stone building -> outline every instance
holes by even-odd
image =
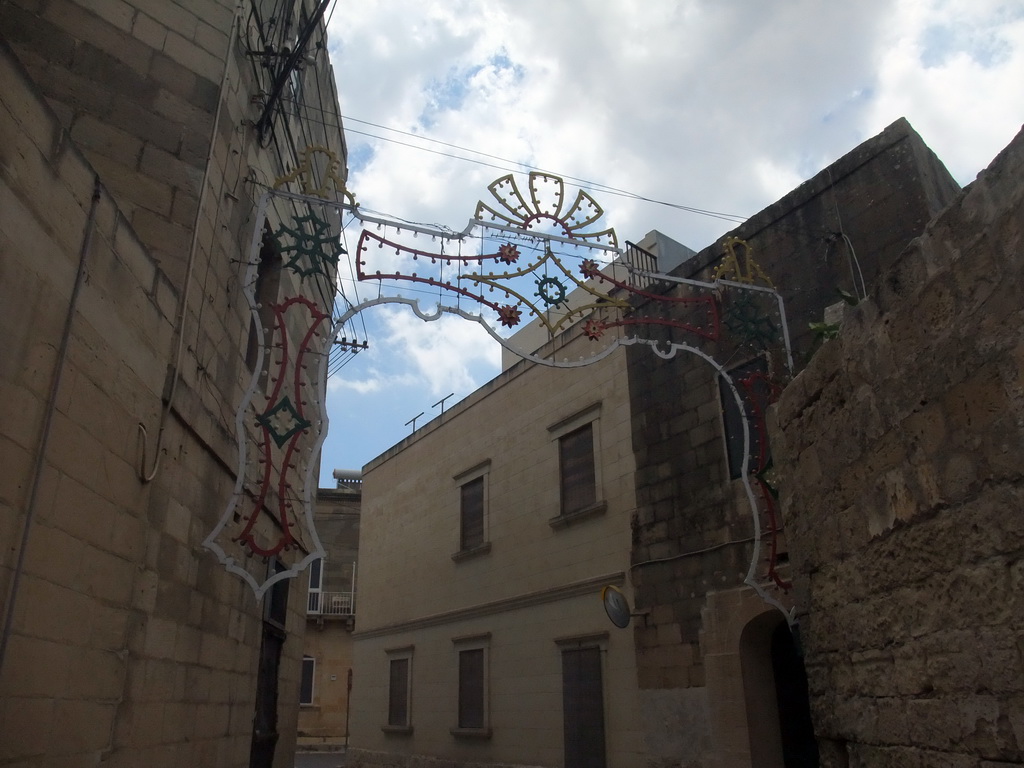
[[[781,492],[810,688],[811,708],[824,766],[1006,766],[1024,763],[1024,517],[1021,513],[1024,472],[1024,297],[1024,134],[1019,134],[1009,147],[879,275],[868,298],[845,312],[839,337],[827,343],[781,396],[773,438],[782,473]]]
[[[612,586],[628,595],[629,518],[634,505],[624,351],[620,349],[585,371],[544,368],[523,360],[365,466],[359,577],[361,599],[355,643],[350,765],[431,759],[474,764],[562,765],[590,752],[615,766],[643,763],[632,633],[612,626],[601,604],[602,589]],[[576,499],[558,459],[571,450],[586,490]]]
[[[656,710],[658,722],[687,724],[674,732],[668,765],[778,766],[786,755],[806,747],[810,739],[799,666],[783,612],[765,603],[754,585],[791,612],[795,604],[787,560],[792,544],[771,492],[775,484],[765,420],[766,407],[832,328],[824,324],[827,306],[862,295],[956,195],[959,187],[906,121],[900,119],[728,234],[746,243],[749,277],[774,286],[785,303],[792,367],[779,354],[780,334],[771,328],[769,315],[734,312],[742,308],[722,297],[723,320],[732,335],[747,335],[753,343],[732,347],[720,343],[710,352],[737,383],[758,384],[741,393],[751,429],[751,497],[737,461],[742,455],[742,435],[728,411],[729,396],[714,369],[692,354],[666,359],[639,348],[627,350],[637,504],[634,521],[631,572],[637,609],[650,613],[636,628],[638,683]],[[681,266],[681,275],[706,279],[722,274],[723,247],[716,243]],[[793,701],[803,701],[803,713],[787,711]],[[752,504],[763,536],[757,537]]]
[[[260,223],[256,202],[279,178],[295,176],[307,145],[322,146],[339,158],[338,168],[308,162],[313,181],[344,176],[342,131],[308,119],[305,102],[337,112],[335,84],[323,43],[322,2],[119,0],[7,0],[0,4],[0,320],[5,341],[0,363],[0,542],[0,599],[4,614],[0,663],[0,764],[24,766],[288,766],[294,747],[307,593],[306,583],[279,581],[261,602],[247,583],[225,569],[203,543],[227,513],[225,538],[237,537],[246,520],[259,521],[246,542],[288,526],[261,504],[230,517],[228,502],[256,498],[240,485],[239,444],[258,428],[235,414],[246,392],[265,393],[273,356],[260,358],[260,337],[271,352],[296,330],[288,321],[276,327],[247,303],[243,283],[261,260],[259,300],[270,310],[277,291],[304,290],[309,304],[329,313],[331,298],[315,290],[316,280],[293,278],[282,267],[273,232],[300,209],[300,203],[274,200]],[[236,570],[259,583],[316,548],[302,531],[275,557],[237,555]],[[316,459],[308,452],[294,455],[300,472]]]
[[[323,560],[310,564],[306,612],[307,626],[303,649],[303,673],[299,701],[298,740],[300,746],[339,747],[347,744],[349,725],[349,698],[352,682],[352,638],[356,617],[356,569],[358,556],[361,497],[361,472],[335,469],[337,488],[321,488],[318,492],[315,518],[318,532],[326,550]]]
[[[855,301],[958,192],[957,185],[908,124],[901,119],[697,255],[651,236],[631,250],[675,251],[680,257],[669,281],[647,278],[646,292],[678,303],[678,316],[695,311],[688,295],[703,289],[699,306],[722,330],[700,337],[698,324],[656,324],[649,331],[658,353],[643,344],[626,345],[583,369],[550,369],[524,360],[366,466],[360,581],[364,599],[356,636],[352,764],[452,763],[586,766],[780,766],[813,747],[802,667],[787,623],[794,610],[785,532],[774,500],[765,411],[773,398],[833,326],[824,315],[844,295]],[[564,514],[566,446],[581,428],[588,430],[596,502],[580,513]],[[633,629],[619,630],[605,617],[600,598],[604,587],[617,587],[633,606]],[[592,340],[582,322],[552,341],[570,359],[584,355]],[[751,440],[745,453],[740,406],[746,411]]]

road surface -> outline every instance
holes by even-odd
[[[305,752],[295,754],[294,768],[339,768],[345,764],[345,756],[343,752]]]

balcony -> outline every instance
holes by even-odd
[[[335,618],[348,618],[354,616],[354,592],[332,592],[310,591],[308,595],[307,612],[308,617]]]

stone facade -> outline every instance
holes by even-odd
[[[583,372],[520,362],[364,467],[359,583],[361,598],[355,640],[350,765],[559,765],[563,763],[563,653],[585,649],[601,656],[607,762],[613,766],[640,766],[644,758],[636,701],[636,671],[632,632],[613,627],[601,604],[602,587],[616,585],[632,599],[628,581],[629,521],[634,505],[624,350],[619,350]],[[584,424],[593,425],[597,502],[576,516],[560,514],[559,436]],[[460,654],[464,649],[484,651],[485,677],[484,718],[476,728],[461,728],[459,716]],[[460,487],[481,477],[485,485],[482,541],[469,549],[460,542]],[[410,659],[409,722],[399,726],[389,723],[389,663],[396,658]]]
[[[684,765],[733,766],[782,765],[771,672],[759,672],[769,661],[766,649],[774,628],[760,623],[784,624],[783,613],[763,602],[745,582],[753,551],[753,518],[740,478],[730,479],[718,376],[711,366],[691,354],[665,360],[642,349],[630,349],[628,371],[636,464],[637,509],[634,522],[631,572],[639,609],[650,613],[635,629],[642,701],[649,700],[666,723],[686,724],[689,740],[668,752]],[[746,242],[757,265],[784,298],[794,369],[801,369],[817,340],[808,323],[822,322],[825,308],[839,300],[838,288],[852,295],[860,291],[860,275],[870,285],[957,191],[956,184],[908,124],[900,120],[728,234]],[[763,355],[770,379],[783,384],[790,375],[776,345],[761,353],[720,342],[708,351],[728,369]],[[710,280],[724,253],[717,242],[680,267],[679,275]],[[775,540],[777,577],[785,584],[788,531],[779,530]],[[773,585],[762,564],[756,578],[774,592],[785,607],[792,605],[792,593]],[[761,529],[780,528],[778,521],[764,515]]]
[[[746,584],[753,550],[752,510],[739,479],[731,479],[722,401],[716,370],[694,354],[667,358],[639,345],[621,349],[584,371],[540,369],[522,362],[367,466],[361,583],[365,597],[356,636],[352,758],[356,764],[564,764],[558,667],[552,639],[585,635],[606,649],[609,766],[781,766],[791,750],[813,743],[799,661],[784,615]],[[907,122],[900,120],[731,233],[750,247],[739,268],[761,271],[757,284],[772,283],[785,302],[788,338],[777,319],[763,335],[743,336],[724,318],[722,337],[699,348],[727,369],[763,358],[768,378],[781,386],[820,343],[811,327],[843,293],[862,294],[959,189]],[[605,515],[561,530],[544,530],[545,510],[557,509],[558,459],[541,428],[568,419],[597,401],[601,410],[600,441],[604,479],[616,482]],[[461,638],[487,638],[493,719],[486,738],[467,742],[453,727],[457,698],[457,648]],[[488,540],[479,553],[458,552],[459,485],[476,471],[488,475]],[[603,626],[587,574],[601,574],[635,600],[634,629],[627,634]],[[407,728],[388,727],[388,661],[407,657],[412,670],[412,716]],[[776,531],[773,593],[785,608],[793,605],[785,534],[778,520],[761,524]],[[723,262],[723,245],[719,242],[697,254],[688,254],[674,276],[712,281]],[[780,688],[803,695],[807,729],[798,740],[786,733],[794,713],[778,702]],[[663,345],[689,342],[688,331],[660,326]],[[568,332],[551,343],[566,346],[566,359],[583,340]],[[724,316],[737,296],[724,290],[714,301]],[[685,288],[654,280],[650,289],[682,296]],[[769,580],[760,562],[754,576]],[[785,353],[784,336],[791,345],[792,364]]]
[[[263,2],[244,3],[244,14],[227,2],[7,0],[0,7],[0,319],[6,341],[0,369],[0,450],[5,468],[0,485],[0,593],[3,597],[5,649],[0,677],[0,764],[23,766],[249,766],[266,618],[284,637],[278,674],[264,675],[264,703],[275,688],[278,741],[273,765],[288,766],[294,747],[306,584],[274,589],[275,616],[266,615],[249,588],[200,546],[233,493],[237,460],[233,414],[252,371],[244,359],[252,315],[240,291],[259,188],[294,167],[303,142],[326,144],[343,155],[341,134],[279,109],[276,141],[263,148],[252,126],[262,106],[252,98],[269,88],[270,71],[245,51]],[[330,65],[324,53],[299,76],[336,100]],[[158,468],[153,467],[158,428],[162,435]]]
[[[318,492],[315,518],[318,534],[323,542],[326,553],[317,580],[310,576],[311,589],[307,599],[307,631],[304,639],[303,658],[313,660],[312,702],[300,704],[298,731],[300,745],[347,745],[349,722],[349,686],[352,673],[352,634],[355,624],[355,576],[358,557],[361,498],[361,490],[356,483],[339,483],[338,489],[324,488]]]
[[[783,473],[782,498],[810,684],[812,711],[825,766],[998,766],[1024,763],[1024,672],[1021,639],[1024,634],[1024,527],[1021,513],[1024,464],[1024,344],[1021,288],[1024,277],[1024,134],[1020,136],[884,272],[868,300],[847,310],[839,338],[826,344],[786,390],[777,407],[777,429],[773,437]]]

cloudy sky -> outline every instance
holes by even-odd
[[[622,241],[638,239],[655,227],[698,251],[735,226],[730,220],[636,199],[642,198],[741,217],[752,215],[901,116],[905,116],[962,185],[969,183],[1014,136],[1024,121],[1024,3],[1019,0],[573,0],[365,0],[337,5],[330,21],[329,42],[349,147],[350,185],[364,207],[406,220],[463,228],[491,180],[527,165],[588,182]],[[370,346],[332,378],[330,389],[331,430],[324,450],[322,483],[329,485],[333,467],[358,468],[411,431],[405,423],[423,411],[417,425],[439,412],[432,405],[450,393],[449,406],[498,373],[500,350],[478,327],[456,318],[426,324],[405,310],[384,307],[364,312]]]

